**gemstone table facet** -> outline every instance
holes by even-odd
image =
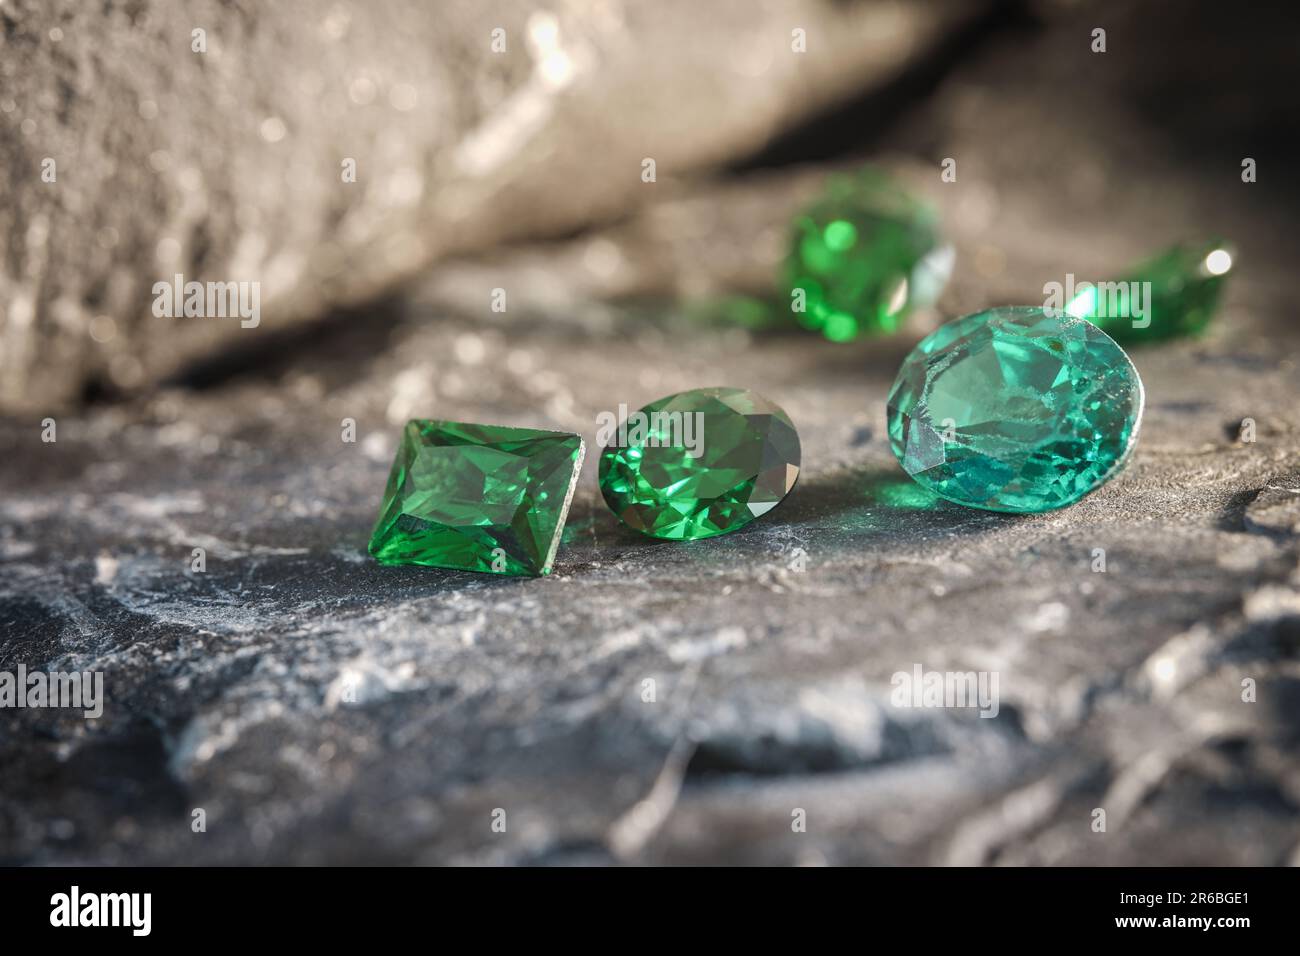
[[[748,390],[732,388],[704,388],[671,395],[646,406],[623,421],[618,443],[610,444],[601,454],[598,479],[605,501],[625,525],[653,537],[677,540],[701,539],[734,531],[775,507],[793,487],[800,469],[800,443],[793,424],[781,408]]]
[[[576,434],[428,420],[412,420],[405,426],[369,546],[369,552],[382,564],[409,564],[513,575],[542,575],[551,569],[584,454],[583,440]]]
[[[1118,473],[1136,442],[1144,401],[1142,382],[1128,357],[1112,339],[1088,321],[1063,313],[1055,316],[1038,307],[1002,307],[956,319],[922,340],[904,361],[888,399],[887,417],[892,450],[909,475],[939,496],[969,507],[1020,513],[1040,512],[1073,504]]]

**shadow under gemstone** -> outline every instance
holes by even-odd
[[[899,537],[925,531],[939,531],[964,535],[977,534],[1025,517],[967,508],[940,498],[895,468],[864,466],[800,479],[785,501],[772,512],[771,519],[786,524],[825,523],[829,518],[833,525],[829,530],[870,533],[884,537]]]

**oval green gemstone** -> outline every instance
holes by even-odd
[[[920,342],[904,361],[889,396],[887,414],[892,450],[909,475],[939,496],[966,506],[1015,513],[1040,512],[1073,504],[1118,473],[1136,442],[1144,401],[1143,384],[1127,355],[1108,335],[1084,319],[1035,307],[1002,307],[967,316],[943,326]]]
[[[736,531],[777,505],[793,487],[800,469],[800,443],[793,424],[781,408],[750,391],[733,388],[704,388],[671,395],[649,404],[621,421],[615,440],[602,453],[599,465],[599,484],[606,503],[625,525],[653,537],[676,540],[694,540]]]

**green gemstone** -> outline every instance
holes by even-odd
[[[511,427],[500,427],[416,419],[406,425],[390,473],[378,521],[370,539],[369,552],[382,564],[410,564],[514,575],[549,574],[584,455],[584,443],[578,435]]]
[[[800,323],[834,341],[846,341],[863,334],[895,332],[913,306],[936,299],[951,267],[951,249],[941,246],[934,212],[904,192],[880,172],[869,167],[854,175],[829,179],[825,193],[796,219],[783,277],[786,299]],[[797,309],[801,290],[804,309]]]
[[[935,494],[963,505],[997,511],[1024,513],[1047,511],[1074,503],[1118,473],[1136,441],[1145,396],[1138,373],[1120,346],[1089,321],[1035,307],[1004,307],[970,315],[945,325],[921,341],[903,363],[888,400],[888,426],[892,449],[906,472]]]
[[[1065,308],[1069,313],[1093,321],[1119,342],[1127,344],[1147,343],[1197,335],[1207,328],[1217,309],[1223,283],[1233,264],[1232,253],[1220,241],[1177,245],[1135,268],[1119,282],[1084,288]]]
[[[627,526],[654,537],[677,540],[696,540],[735,531],[776,506],[792,488],[799,474],[800,444],[793,424],[781,408],[748,390],[731,388],[704,388],[675,394],[651,403],[621,423],[617,440],[601,453],[598,482],[607,504]]]

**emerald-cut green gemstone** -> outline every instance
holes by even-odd
[[[800,469],[800,443],[793,424],[781,408],[748,390],[732,388],[705,388],[674,394],[647,405],[620,423],[617,439],[602,452],[598,480],[606,503],[627,526],[654,537],[677,540],[701,539],[734,531],[775,507],[793,487]]]
[[[935,300],[941,291],[951,267],[951,250],[940,245],[936,218],[931,209],[899,189],[887,176],[869,167],[855,174],[830,178],[823,195],[795,220],[791,250],[783,270],[786,298],[800,323],[834,341],[848,341],[862,334],[890,333],[897,330],[913,306]]]
[[[1092,321],[1118,341],[1127,344],[1146,343],[1198,335],[1207,328],[1217,309],[1223,283],[1233,265],[1233,254],[1223,243],[1217,241],[1177,245],[1135,268],[1120,281],[1104,283],[1081,290],[1065,308],[1071,314]]]
[[[921,341],[904,361],[888,399],[888,426],[892,449],[906,472],[935,494],[963,505],[997,511],[1024,513],[1050,510],[1074,503],[1118,473],[1136,441],[1144,400],[1143,385],[1131,361],[1111,338],[1087,320],[1034,307],[1004,307],[970,315],[945,325]]]
[[[412,420],[405,426],[389,477],[380,513],[369,543],[369,552],[382,564],[410,564],[514,575],[538,575],[550,572],[583,458],[584,444],[578,435],[511,427],[501,427],[428,420]]]

